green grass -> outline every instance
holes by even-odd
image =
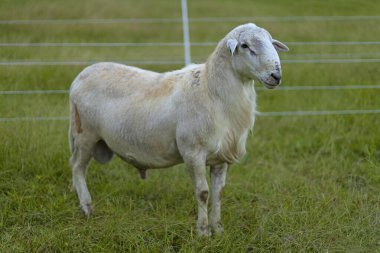
[[[70,155],[67,140],[68,121],[42,121],[0,122],[0,252],[348,252],[380,252],[380,115],[369,115],[258,117],[252,134],[248,139],[246,156],[229,170],[223,200],[222,215],[225,231],[221,236],[205,239],[198,238],[195,233],[196,207],[192,184],[184,166],[163,170],[150,170],[146,181],[139,179],[137,170],[118,159],[102,166],[92,162],[87,177],[95,208],[95,214],[87,220],[80,211],[76,194],[71,191],[71,173],[67,162]],[[93,1],[25,1],[4,0],[0,4],[1,19],[142,18],[180,18],[180,5],[179,1]],[[117,24],[113,25],[0,25],[0,42],[178,42],[182,39],[181,24],[169,25]],[[311,15],[378,15],[380,7],[376,1],[339,0],[329,1],[217,1],[189,1],[189,17],[223,17]],[[258,91],[258,107],[260,111],[380,109],[379,89],[366,90],[308,91]],[[168,48],[87,48],[83,47],[57,48],[23,48],[1,47],[0,61],[29,60],[183,60],[182,47]],[[256,22],[270,31],[274,37],[282,41],[380,41],[378,20],[350,21],[262,21]],[[283,64],[284,86],[303,85],[335,85],[378,84],[379,63],[355,64]],[[68,89],[72,80],[85,66],[0,66],[0,90]],[[68,116],[68,96],[64,94],[50,95],[0,95],[0,117]],[[281,59],[350,58],[344,54],[364,53],[363,58],[379,58],[380,46],[291,46],[291,52],[282,55]],[[192,42],[217,41],[238,23],[192,23],[190,28]],[[213,47],[191,47],[194,60],[201,62],[211,53]],[[182,67],[179,65],[143,66],[159,72]]]

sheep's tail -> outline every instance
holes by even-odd
[[[75,156],[75,150],[77,149],[77,145],[75,142],[75,137],[83,131],[80,117],[78,113],[77,106],[72,101],[70,104],[70,116],[69,137],[69,141],[71,153]],[[113,156],[113,152],[103,140],[98,140],[94,145],[92,149],[92,155],[94,159],[98,162],[102,164],[106,163],[111,160]]]
[[[72,101],[70,101],[70,115],[69,120],[70,118],[69,130],[68,134],[70,147],[71,152],[74,153],[76,148],[76,146],[75,139],[78,134],[82,133],[82,125],[80,117],[78,113],[77,107],[75,103]]]
[[[72,154],[74,151],[74,138],[71,131],[71,126],[69,129],[69,140],[70,150]]]
[[[74,153],[75,149],[75,143],[74,145],[75,139],[73,133],[73,129],[75,129],[75,105],[72,103],[70,103],[70,121],[68,135],[70,149],[71,153]]]

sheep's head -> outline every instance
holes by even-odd
[[[234,71],[240,75],[243,79],[257,80],[264,84],[268,88],[272,89],[279,85],[282,77],[280,61],[278,54],[278,52],[285,52],[289,50],[288,47],[279,41],[272,39],[272,38],[268,31],[253,24],[246,24],[237,27],[227,35],[225,42],[231,54],[231,61]]]

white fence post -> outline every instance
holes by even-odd
[[[182,12],[183,33],[184,43],[184,49],[185,65],[189,65],[191,62],[190,44],[189,31],[188,13],[187,8],[187,0],[181,0]]]

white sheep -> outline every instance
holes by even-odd
[[[145,169],[169,167],[181,163],[185,163],[194,182],[198,210],[197,231],[200,236],[210,236],[207,207],[209,196],[209,189],[206,179],[206,166],[210,166],[211,182],[211,196],[212,204],[210,216],[211,232],[218,233],[222,232],[221,217],[221,192],[224,185],[228,165],[236,162],[244,155],[247,136],[254,123],[256,100],[253,80],[258,80],[271,89],[279,85],[281,77],[281,67],[277,52],[289,50],[284,44],[272,38],[267,31],[253,24],[245,24],[235,28],[223,38],[205,64],[191,65],[180,70],[164,73],[158,73],[114,63],[99,63],[88,67],[77,76],[70,89],[70,122],[69,137],[72,154],[70,161],[72,167],[73,183],[78,195],[81,207],[85,214],[89,215],[92,209],[90,196],[85,179],[86,168],[92,157],[102,164],[109,161],[114,153],[140,170],[141,178],[145,178]]]

